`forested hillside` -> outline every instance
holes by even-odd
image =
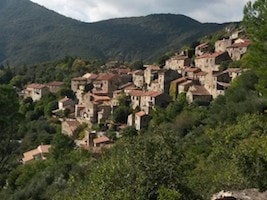
[[[176,51],[184,45],[188,44],[206,35],[222,29],[227,25],[223,24],[203,24],[185,16],[181,15],[164,14],[158,15],[151,15],[144,17],[138,17],[108,20],[95,23],[83,23],[60,15],[36,4],[28,0],[1,0],[0,5],[0,24],[1,28],[0,37],[0,63],[6,63],[18,65],[29,64],[37,64],[43,62],[53,61],[64,58],[66,56],[77,56],[86,59],[97,59],[142,60],[154,60],[161,55],[169,52]]]
[[[9,68],[1,68],[0,103],[0,128],[1,132],[0,161],[0,197],[4,199],[39,199],[46,200],[50,199],[61,200],[86,199],[137,200],[205,200],[210,199],[211,195],[222,190],[240,190],[248,188],[257,188],[262,191],[267,191],[267,83],[267,62],[266,58],[267,48],[267,0],[256,0],[255,3],[248,3],[244,10],[244,16],[243,25],[252,42],[249,52],[238,64],[247,69],[242,75],[235,79],[226,92],[225,96],[220,96],[208,106],[200,106],[196,104],[188,104],[183,93],[165,109],[158,108],[153,113],[148,129],[142,131],[138,134],[134,128],[128,127],[121,132],[123,136],[117,140],[114,146],[99,154],[75,147],[73,140],[61,133],[59,120],[50,116],[59,98],[73,95],[68,84],[71,77],[78,76],[87,71],[94,72],[101,69],[103,63],[94,61],[87,62],[69,57],[49,65],[43,65],[14,71]],[[49,73],[54,80],[64,81],[65,85],[58,93],[45,95],[40,101],[34,102],[29,98],[21,99],[16,95],[13,85],[19,86],[31,81],[46,82],[51,81],[50,76],[42,76]],[[52,144],[51,152],[47,159],[23,165],[18,162],[22,153],[35,147],[41,143]],[[115,133],[110,126],[110,134]]]

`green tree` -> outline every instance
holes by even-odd
[[[57,133],[54,138],[51,144],[52,145],[51,150],[51,154],[54,159],[60,159],[64,157],[64,156],[72,151],[75,145],[73,140],[69,137],[63,134],[59,133]]]
[[[17,143],[14,147],[14,143],[16,138],[16,134],[18,124],[21,118],[19,114],[18,115],[19,103],[18,98],[15,91],[11,86],[1,85],[0,86],[0,172],[7,170],[8,165],[13,153],[17,146]]]
[[[163,187],[159,187],[161,188],[158,191],[158,200],[177,200],[181,199],[181,194],[177,191],[176,190]]]
[[[259,78],[258,85],[257,83],[257,88],[267,99],[267,78],[266,80],[267,74],[267,33],[267,0],[257,0],[253,4],[250,0],[244,9],[244,15],[243,22],[247,29],[247,31],[252,42],[247,59],[248,65],[256,69],[256,73]]]

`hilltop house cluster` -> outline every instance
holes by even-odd
[[[109,120],[113,112],[119,105],[119,97],[123,94],[129,97],[131,101],[131,106],[134,112],[128,116],[127,126],[133,126],[136,130],[140,130],[148,126],[150,118],[151,111],[157,107],[166,107],[169,103],[177,98],[179,94],[185,93],[189,103],[196,102],[206,105],[219,96],[224,94],[226,90],[230,85],[231,81],[241,74],[244,69],[238,68],[231,68],[221,71],[220,68],[221,63],[227,61],[238,61],[246,53],[251,41],[247,39],[239,38],[234,34],[229,38],[216,41],[214,52],[209,52],[207,43],[200,44],[195,49],[195,57],[194,61],[184,54],[177,54],[166,60],[164,68],[154,65],[144,65],[143,69],[133,71],[127,68],[118,66],[109,68],[107,72],[98,74],[88,73],[80,77],[76,77],[71,80],[71,89],[76,94],[76,99],[71,99],[66,97],[58,101],[58,109],[53,112],[56,113],[61,111],[68,110],[70,114],[71,118],[62,120],[62,133],[67,135],[75,139],[77,138],[77,129],[82,122],[90,125],[103,122]],[[63,83],[59,82],[51,82],[46,85],[33,83],[27,86],[24,93],[25,97],[30,97],[35,101],[39,100],[45,93],[58,91]],[[102,133],[93,133],[88,135],[83,144],[88,147],[97,147],[111,143],[109,138]]]

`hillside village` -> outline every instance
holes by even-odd
[[[186,52],[177,53],[165,61],[165,65],[162,67],[155,65],[144,65],[142,69],[132,70],[116,62],[109,64],[111,65],[105,73],[87,73],[80,77],[76,77],[71,80],[71,89],[75,94],[75,99],[71,99],[66,97],[58,101],[58,108],[53,111],[53,115],[61,120],[62,133],[74,139],[77,145],[83,148],[92,150],[94,152],[100,152],[102,148],[108,148],[115,142],[105,134],[105,131],[94,131],[93,124],[113,124],[116,128],[117,133],[116,137],[121,137],[120,130],[130,126],[134,128],[138,131],[147,128],[152,115],[153,110],[158,107],[165,108],[168,104],[177,99],[179,95],[185,94],[188,103],[195,103],[202,106],[209,105],[211,101],[215,99],[220,95],[224,95],[231,82],[246,69],[238,68],[229,68],[223,69],[221,65],[226,62],[239,61],[247,51],[250,44],[249,40],[239,36],[238,32],[234,32],[230,37],[215,42],[215,49],[211,52],[207,43],[203,43],[195,47],[195,55],[194,59],[189,58]],[[28,85],[23,92],[24,98],[31,97],[33,101],[38,101],[45,95],[50,92],[55,93],[60,90],[63,82],[54,81],[46,84],[32,83]],[[124,98],[129,104],[131,111],[124,123],[114,124],[111,118],[113,112],[120,106],[120,98]],[[23,163],[29,162],[35,159],[45,159],[50,146],[44,145],[40,145],[37,149],[29,152],[24,153]],[[82,127],[86,129],[86,134],[81,138],[77,130]],[[44,153],[39,149],[45,149]]]

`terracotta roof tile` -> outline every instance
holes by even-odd
[[[213,53],[209,54],[211,53],[201,55],[201,56],[196,57],[196,59],[209,58],[215,58],[224,53],[226,52],[214,52],[216,53]]]
[[[47,83],[48,86],[55,86],[59,87],[65,84],[63,83],[65,82],[54,81],[52,82]]]
[[[111,98],[107,96],[103,96],[93,95],[94,101],[94,102],[105,101],[110,101],[111,99]]]
[[[201,71],[199,72],[197,72],[196,75],[199,76],[205,76],[209,73]]]
[[[217,82],[217,84],[222,86],[226,88],[230,87],[230,83],[221,82]]]
[[[67,123],[73,133],[80,125],[79,121],[75,120],[66,120],[65,122]]]
[[[108,137],[104,136],[103,136],[93,139],[94,144],[98,144],[108,142],[110,141]]]
[[[188,57],[184,55],[174,55],[176,56],[172,56],[169,60],[183,60],[188,59]]]
[[[157,71],[161,69],[159,66],[155,65],[144,65],[145,68],[148,68],[152,70]]]
[[[71,79],[73,80],[71,81],[86,81],[88,80],[84,77],[76,77]]]
[[[176,83],[177,84],[187,81],[187,78],[186,77],[183,77],[179,78],[175,80],[172,81],[172,83]]]
[[[34,156],[38,155],[39,154],[45,153],[49,153],[49,149],[51,148],[51,145],[40,145],[35,149],[31,150],[24,153],[23,154],[23,159],[22,159],[24,163],[29,161],[34,160]]]
[[[84,78],[92,80],[96,79],[98,76],[99,75],[91,73],[87,73],[83,75],[83,79]]]
[[[187,72],[192,72],[196,73],[202,70],[198,69],[200,68],[192,67],[187,67],[187,69],[186,67],[184,71]]]
[[[204,86],[196,85],[194,85],[190,90],[190,92],[194,95],[200,96],[205,95],[206,96],[207,95],[211,95],[205,88]]]
[[[250,46],[251,43],[248,41],[240,43],[235,43],[228,47],[226,48],[235,48],[246,47]]]
[[[33,83],[29,85],[28,84],[27,88],[36,89],[41,89],[47,87],[45,85],[36,83]]]
[[[226,72],[234,72],[239,73],[237,72],[241,72],[244,70],[241,68],[229,68],[224,71]]]
[[[132,73],[135,75],[139,75],[140,76],[144,75],[144,71],[142,70],[137,70]]]
[[[102,73],[98,75],[97,80],[109,80],[115,77],[116,75],[112,73]]]
[[[158,96],[162,94],[162,92],[152,91],[148,91],[136,90],[132,90],[131,92],[130,90],[130,95],[133,96],[149,96],[154,97]]]

